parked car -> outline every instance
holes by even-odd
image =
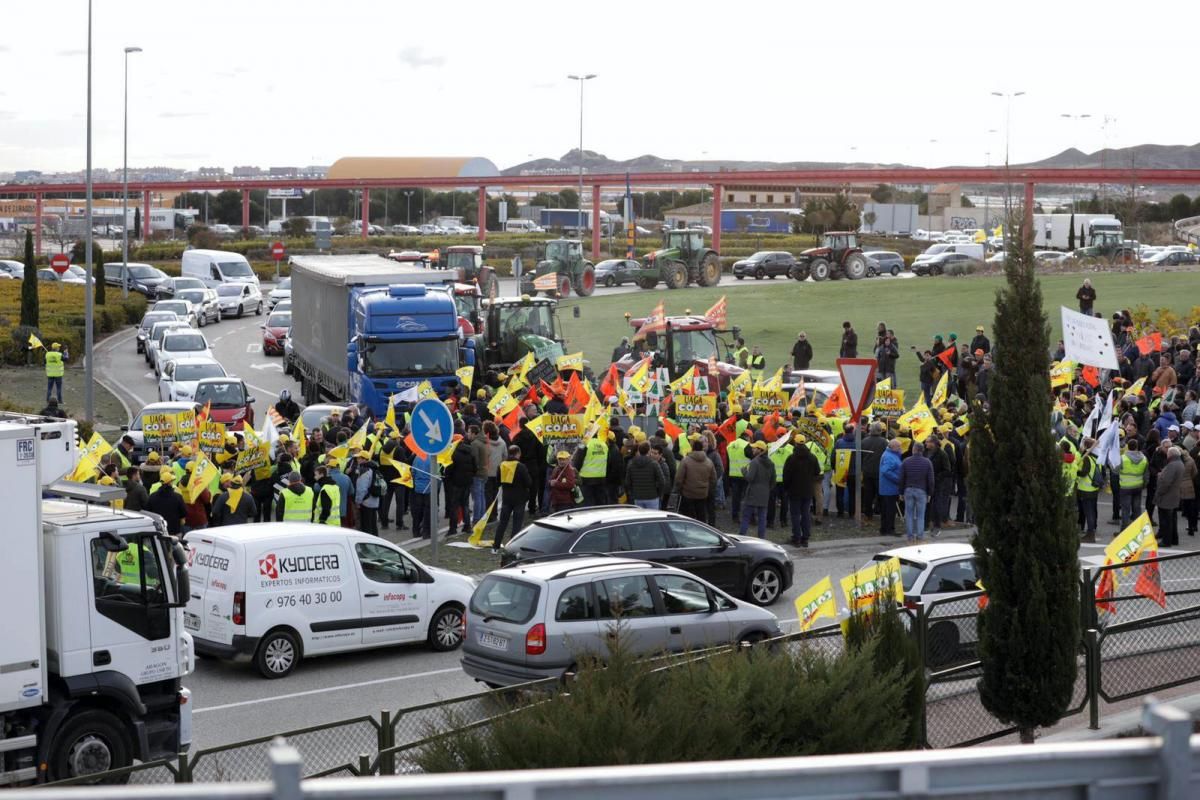
[[[268,294],[268,310],[273,310],[280,301],[286,299],[290,300],[291,296],[291,277],[283,277],[277,282],[275,286]]]
[[[867,260],[868,274],[873,275],[888,274],[895,276],[906,269],[903,257],[899,253],[892,251],[871,251],[863,253]]]
[[[204,288],[177,291],[173,300],[186,302],[190,305],[199,327],[203,327],[210,322],[218,322],[222,319],[217,297],[215,290]]]
[[[94,274],[90,280],[87,276],[87,270],[82,266],[71,264],[68,268],[68,272],[63,275],[72,275],[78,283],[89,284],[94,284],[95,280]]]
[[[136,263],[130,263],[126,265],[120,262],[104,264],[104,273],[106,284],[121,287],[123,267],[125,272],[126,282],[129,289],[144,295],[149,299],[153,299],[158,296],[158,287],[163,283],[168,280],[168,276],[161,270],[148,264]]]
[[[391,233],[394,235],[414,235],[419,233],[420,231],[417,227],[405,224],[396,224],[391,227]]]
[[[228,376],[225,370],[215,359],[203,357],[199,358],[177,358],[164,363],[158,389],[159,400],[164,402],[175,401],[191,401],[194,397],[199,381],[205,378]]]
[[[1194,264],[1198,262],[1198,258],[1195,253],[1185,250],[1164,250],[1143,259],[1141,264],[1151,266],[1171,266],[1187,264]]]
[[[631,272],[642,267],[636,260],[624,259],[608,259],[595,264],[594,273],[596,283],[608,287],[619,286],[625,283],[633,283],[635,280]]]
[[[182,300],[170,299],[168,300],[158,300],[151,308],[152,311],[169,311],[175,313],[179,319],[185,321],[190,325],[197,328],[199,323],[194,307],[188,301]]]
[[[271,313],[266,322],[261,327],[263,331],[262,343],[264,355],[283,355],[283,350],[288,330],[291,326],[291,311],[276,311]]]
[[[633,506],[605,506],[560,512],[537,520],[512,538],[501,551],[501,566],[507,566],[525,558],[572,553],[613,553],[687,569],[725,591],[759,605],[770,605],[792,584],[793,564],[782,546],[755,538],[725,534],[688,517],[669,512],[640,509]]]
[[[1005,252],[1001,251],[991,255],[987,258],[985,263],[990,264],[1003,264],[1007,257]]]
[[[258,286],[251,283],[224,283],[217,286],[216,290],[218,295],[220,308],[223,315],[232,315],[239,318],[252,309],[259,316],[263,313],[264,302]]]
[[[558,676],[575,669],[581,656],[604,657],[617,619],[621,619],[628,633],[626,645],[636,655],[678,652],[737,642],[754,642],[779,635],[778,620],[767,610],[736,600],[694,574],[672,567],[637,559],[587,556],[575,558],[556,558],[502,568],[485,576],[472,594],[465,617],[462,667],[466,674],[494,688]]]
[[[140,354],[145,352],[147,339],[153,325],[158,322],[177,322],[181,321],[175,313],[170,311],[148,311],[143,317],[139,324],[136,336],[136,352]]]
[[[254,426],[254,414],[252,406],[255,400],[242,380],[232,376],[204,378],[198,381],[193,399],[199,407],[209,406],[212,420],[226,425],[228,430],[241,430],[244,425]]]
[[[162,450],[168,445],[155,444],[148,448],[144,434],[144,425],[146,417],[153,415],[166,414],[174,415],[181,412],[195,410],[195,404],[187,401],[173,401],[171,402],[157,402],[146,405],[134,416],[129,425],[121,427],[122,432],[128,435],[134,443],[134,453],[138,461],[144,459],[149,449]]]
[[[60,275],[52,269],[44,268],[38,270],[37,275],[38,281],[47,282],[58,282],[66,284],[72,284],[83,285],[85,282],[68,271]]]
[[[208,230],[215,235],[221,238],[230,239],[237,237],[239,231],[228,224],[215,223],[209,225]]]
[[[169,332],[186,332],[192,330],[192,326],[185,320],[177,319],[176,321],[158,322],[153,324],[145,344],[144,357],[147,364],[154,368],[158,349],[164,336]]]
[[[795,257],[791,253],[780,251],[759,251],[747,258],[736,261],[733,265],[733,276],[739,280],[752,277],[759,281],[764,278],[789,277],[792,269],[797,263]]]
[[[163,365],[168,361],[180,358],[214,358],[210,346],[204,335],[196,331],[168,331],[163,337],[157,348],[154,367],[156,377],[161,377]]]
[[[23,278],[24,272],[24,264],[19,261],[4,259],[0,259],[0,272],[3,272],[13,278],[19,279]]]
[[[914,263],[912,270],[916,275],[939,275],[944,273],[950,265],[958,263],[965,264],[976,260],[964,253],[944,252],[918,264]]]
[[[1034,256],[1035,260],[1039,263],[1049,265],[1059,264],[1068,260],[1071,258],[1070,253],[1055,251],[1035,251]]]
[[[201,279],[193,277],[172,277],[158,284],[157,290],[159,299],[168,299],[173,297],[179,291],[188,289],[209,288],[207,284]]]
[[[292,342],[292,328],[288,327],[283,344],[283,368],[284,374],[289,376],[293,374],[293,370],[292,361],[293,357]]]

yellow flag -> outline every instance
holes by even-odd
[[[197,457],[193,463],[192,476],[184,489],[184,499],[188,502],[193,502],[206,488],[215,478],[219,477],[219,471],[213,463],[204,457]]]
[[[422,380],[417,387],[417,394],[419,399],[424,399],[436,397],[436,392],[428,380]]]
[[[1135,396],[1141,393],[1145,383],[1146,377],[1140,378],[1130,385],[1125,394]],[[1114,408],[1114,416],[1117,414]]]
[[[494,510],[499,495],[497,495],[483,516],[473,525],[472,534],[468,539],[468,544],[475,547],[483,547],[483,536],[487,525]]]
[[[740,395],[743,394],[750,389],[751,376],[749,370],[744,370],[735,378],[729,383],[728,390],[730,396],[736,392]]]
[[[78,461],[75,469],[69,478],[70,481],[77,482],[86,482],[96,477],[98,466],[98,457],[94,457],[90,454],[84,453]]]
[[[413,480],[410,466],[400,461],[393,461],[392,466],[399,472],[398,477],[392,479],[391,482],[397,484],[411,488],[413,487]]]
[[[32,333],[30,333],[28,341],[29,346],[34,349],[45,349],[43,344],[39,338]]]
[[[875,604],[889,595],[899,604],[903,604],[904,598],[900,560],[894,557],[885,561],[872,563],[852,574],[841,579],[841,586],[851,611],[870,611]]]
[[[678,392],[682,388],[686,386],[690,386],[694,377],[695,370],[693,365],[688,368],[680,377],[674,381],[670,382],[669,386],[672,392]]]
[[[897,423],[902,426],[907,426],[912,433],[912,438],[919,442],[923,442],[935,428],[936,424],[930,411],[923,398],[919,398],[913,408],[898,418]]]
[[[526,424],[526,428],[536,436],[539,441],[543,441],[543,437],[546,421],[546,415],[543,414],[531,420],[527,420]]]
[[[438,463],[443,467],[448,467],[452,462],[453,454],[461,439],[453,442],[447,449],[437,456]]]
[[[528,351],[519,364],[515,374],[524,379],[530,369],[536,364],[536,360],[532,351]]]
[[[956,429],[956,431],[960,437],[965,437],[969,432],[971,428],[970,420],[966,418]]]
[[[831,578],[827,575],[799,596],[794,602],[798,617],[801,631],[807,631],[812,627],[816,620],[822,617],[836,618],[837,610]]]
[[[298,418],[293,428],[292,437],[298,444],[298,452],[301,459],[306,455],[308,443],[307,440],[307,433],[303,424],[302,418]]]
[[[487,408],[494,416],[503,417],[507,415],[517,406],[517,402],[507,388],[501,387],[497,392],[495,396],[488,401]]]
[[[1059,386],[1070,384],[1073,378],[1076,365],[1073,361],[1067,360],[1060,362],[1054,362],[1051,366],[1049,375],[1051,388],[1056,388]]]
[[[474,367],[470,366],[466,366],[456,370],[456,376],[465,389],[463,396],[467,396],[473,385]]]
[[[651,358],[643,359],[643,360],[637,368],[633,372],[628,375],[630,386],[637,391],[641,392],[645,392]]]
[[[761,388],[766,391],[782,391],[782,377],[783,369],[781,366],[774,374],[772,377],[762,384]]]
[[[557,360],[556,365],[559,371],[573,370],[582,372],[584,365],[584,353],[582,351],[561,356]]]
[[[112,448],[102,436],[97,432],[93,432],[92,436],[83,450],[98,462],[100,458],[108,453],[112,452]]]
[[[245,425],[242,432],[246,445],[246,449],[249,450],[263,443],[257,432],[253,428],[251,425]]]
[[[395,400],[394,395],[389,397],[388,405],[384,420],[385,426],[395,432],[395,436],[399,436],[399,430],[396,425],[395,408]]]
[[[941,407],[945,402],[948,396],[948,384],[949,370],[944,370],[932,394],[931,399],[932,407],[935,408]]]
[[[355,453],[365,448],[368,432],[368,425],[364,424],[347,440],[346,445],[350,453]]]
[[[846,449],[841,449],[836,451],[835,462],[835,468],[833,480],[836,485],[840,487],[846,486],[851,460],[853,455],[853,451]]]
[[[348,445],[342,445],[332,449],[328,452],[328,456],[335,458],[341,463],[344,463],[349,456],[350,451]]]
[[[1105,547],[1106,563],[1115,564],[1127,564],[1137,561],[1147,552],[1152,556],[1157,553],[1158,545],[1148,513],[1144,512]]]

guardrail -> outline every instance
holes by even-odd
[[[1200,216],[1195,216],[1175,221],[1174,226],[1175,234],[1176,238],[1187,243],[1200,245],[1200,233],[1193,232],[1192,228],[1200,232]]]

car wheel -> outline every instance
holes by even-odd
[[[255,667],[264,678],[275,679],[284,677],[291,673],[298,664],[301,658],[299,644],[295,636],[287,630],[275,630],[261,640],[255,655]]]
[[[738,281],[744,280],[745,276],[746,275],[740,274],[736,274],[735,276],[736,280],[740,280]]]
[[[739,640],[739,645],[752,646],[767,639],[767,635],[760,631],[754,631],[743,634]]]
[[[263,311],[263,304],[261,300],[260,300],[256,308],[255,315],[262,315]]]
[[[755,271],[754,276],[756,280],[762,280],[766,275],[765,271],[762,267],[758,267]]]
[[[431,649],[438,652],[444,652],[456,649],[462,645],[465,633],[463,610],[450,605],[439,610],[430,623],[428,635],[428,639]]]
[[[198,327],[204,328],[207,324],[207,314],[204,314],[198,317]]]
[[[239,304],[237,314],[237,318],[242,318],[245,312],[245,310],[243,306]]]
[[[900,268],[894,265],[889,272],[893,276],[897,276],[900,272]]]
[[[607,276],[604,280],[604,285],[609,288],[610,288],[617,284],[612,276]]]
[[[782,579],[778,569],[768,565],[759,565],[752,573],[749,580],[747,590],[747,599],[754,604],[762,606],[770,605],[778,598],[782,591]]]
[[[55,780],[74,778],[123,768],[132,764],[132,743],[123,725],[114,715],[107,711],[98,709],[81,713],[63,727],[56,735],[50,751],[49,778]],[[130,776],[125,775],[114,778],[98,779],[96,783],[124,784],[128,782]]]

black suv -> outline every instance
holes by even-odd
[[[759,280],[765,278],[773,278],[777,276],[789,277],[793,268],[797,263],[796,259],[792,254],[782,251],[759,251],[747,258],[735,262],[732,270],[735,277],[740,281],[749,276]]]
[[[566,510],[538,519],[510,540],[501,551],[501,567],[512,565],[524,559],[542,558],[559,554],[596,553],[613,554],[665,564],[690,572],[723,590],[758,605],[770,605],[793,583],[793,565],[783,547],[761,539],[725,534],[693,519],[675,513],[641,509],[627,504]]]

